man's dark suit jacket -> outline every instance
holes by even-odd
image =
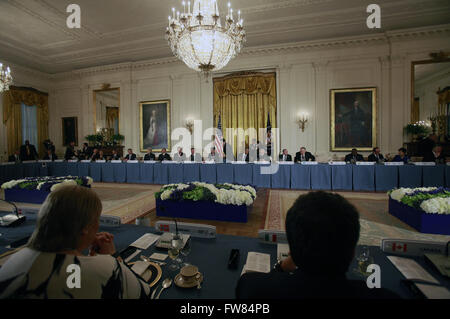
[[[379,159],[377,159],[374,153],[373,153],[369,155],[368,158],[368,162],[378,162],[379,160],[383,160],[384,158],[382,154],[377,155],[379,156]]]
[[[120,160],[120,156],[118,154],[114,154],[111,156],[111,160]]]
[[[57,155],[55,154],[52,155],[53,159],[52,157],[52,160],[48,154],[46,154],[43,159],[44,160],[51,160],[53,161],[58,159]]]
[[[269,273],[248,273],[243,275],[238,282],[236,289],[236,295],[237,299],[289,299],[332,298],[341,299],[345,298],[360,299],[398,299],[398,295],[386,289],[369,289],[365,281],[359,281],[347,280],[344,275],[337,278],[327,278],[323,276],[310,275],[298,270],[291,274],[284,272],[273,271]]]
[[[351,161],[353,157],[353,155],[351,154],[349,154],[345,156],[345,162],[351,162]],[[362,155],[358,154],[356,156],[356,160],[357,162],[361,162],[365,160],[364,159]]]
[[[65,156],[65,160],[69,160],[73,158],[75,156],[75,152],[73,148],[69,147],[66,148]]]
[[[15,156],[16,156],[15,154],[11,155],[10,155],[8,159],[8,162],[18,162],[20,161],[20,157],[21,156],[17,155],[17,160]]]
[[[158,161],[163,161],[165,160],[170,161],[172,160],[169,154],[167,153],[163,154],[160,154],[158,158]]]
[[[443,164],[445,163],[445,159],[446,160],[444,155],[442,151],[440,155],[441,156],[435,157],[435,156],[433,152],[426,153],[423,159],[423,162],[437,162]]]
[[[38,158],[38,155],[35,146],[31,144],[29,144],[28,148],[29,146],[30,155],[27,154],[27,152],[26,145],[22,145],[20,149],[20,157],[22,161],[35,160],[39,159]]]
[[[156,159],[156,157],[154,153],[149,153],[151,154],[146,153],[148,154],[145,154],[144,159],[144,161],[155,161]]]
[[[136,160],[137,158],[136,154],[126,154],[128,155],[124,158],[127,160]]]
[[[292,157],[289,153],[287,156],[286,154],[286,161],[292,161]],[[283,154],[282,153],[279,157],[279,159],[281,162],[283,158]]]
[[[305,160],[308,161],[313,161],[314,163],[315,159],[315,155],[314,157],[310,152],[306,152],[305,155]],[[296,163],[299,162],[301,162],[301,152],[297,152],[294,160]]]

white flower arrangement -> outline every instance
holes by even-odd
[[[420,188],[401,188],[391,191],[390,196],[393,199],[399,202],[401,202],[402,198],[406,195],[408,195],[412,194],[417,191],[425,192],[429,192],[437,189],[437,187],[424,187]]]
[[[450,214],[450,197],[436,197],[424,201],[421,203],[420,208],[425,212],[431,214],[446,214],[446,215]]]
[[[3,183],[1,187],[3,189],[9,189],[13,188],[17,185],[23,182],[26,182],[26,180],[22,179],[20,180],[12,180],[8,182]]]

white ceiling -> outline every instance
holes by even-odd
[[[168,16],[172,7],[181,8],[181,0],[0,0],[0,59],[49,73],[56,73],[94,66],[125,62],[132,62],[173,56],[165,40],[165,31]],[[365,35],[393,30],[444,24],[449,23],[450,9],[450,1],[445,0],[251,0],[231,0],[234,9],[241,9],[247,33],[247,42],[246,47],[250,47],[358,35]],[[382,30],[369,30],[366,26],[366,6],[372,2],[381,5]],[[66,7],[72,3],[78,3],[82,9],[81,29],[68,29],[66,25],[67,14]],[[228,0],[218,0],[223,14]]]

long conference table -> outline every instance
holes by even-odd
[[[235,299],[235,288],[246,260],[248,252],[258,252],[270,255],[271,265],[275,264],[277,260],[277,245],[264,243],[256,238],[251,238],[218,234],[216,238],[211,239],[191,238],[191,253],[184,260],[197,266],[204,276],[201,290],[179,288],[174,285],[161,295],[161,299]],[[388,259],[386,254],[381,251],[379,247],[371,246],[369,250],[375,264],[380,265],[381,275],[381,286],[397,293],[400,297],[408,299],[417,297],[403,282],[405,278]],[[132,243],[146,233],[159,233],[153,228],[143,226],[127,225],[122,225],[118,227],[100,227],[100,231],[106,231],[113,234],[116,249],[121,252]],[[25,223],[15,228],[0,228],[0,255],[10,250],[6,247],[18,241],[23,243],[34,231],[36,220],[35,216],[28,216]],[[439,281],[440,285],[450,288],[450,281],[441,275],[425,262],[424,257],[414,257],[416,261]],[[229,254],[232,249],[239,249],[240,253],[239,268],[234,270],[227,269]],[[348,269],[347,277],[352,280],[366,280],[366,278],[353,270],[358,268],[356,258]],[[162,267],[163,275],[157,286],[159,291],[162,280],[169,277],[173,278],[175,273],[170,271],[167,264]],[[140,253],[145,256],[149,256],[156,252],[161,253],[168,253],[157,249],[153,245]],[[356,255],[360,254],[361,247],[357,247]],[[140,260],[139,254],[132,261]],[[166,263],[171,263],[168,258]]]
[[[159,184],[161,185],[197,181],[209,183],[231,183],[245,185],[251,185],[260,188],[308,190],[384,191],[400,187],[450,187],[450,165],[425,166],[408,165],[398,166],[372,165],[332,165],[328,164],[308,165],[279,165],[278,170],[273,174],[262,174],[261,169],[270,164],[237,164],[225,163],[221,164],[187,163],[145,163],[141,162],[137,163],[55,162],[31,162],[33,163],[5,164],[0,164],[0,183],[27,177],[52,176],[91,176],[95,182],[118,183]]]

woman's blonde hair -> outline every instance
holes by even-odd
[[[44,252],[59,252],[78,249],[80,242],[80,237],[83,231],[87,226],[97,222],[102,210],[102,204],[97,194],[88,188],[80,186],[65,186],[49,194],[49,195],[39,211],[36,228],[28,242],[28,246],[33,249]]]

